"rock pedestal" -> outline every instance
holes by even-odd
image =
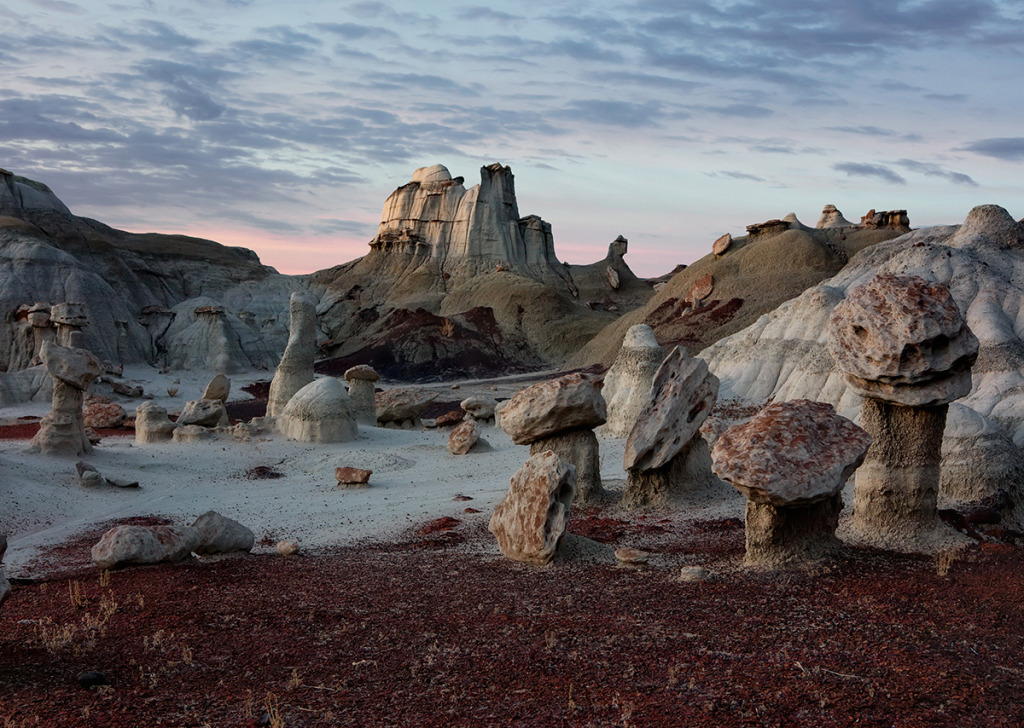
[[[92,453],[92,446],[87,436],[84,422],[83,405],[85,393],[92,381],[103,372],[101,361],[84,349],[59,346],[44,340],[40,353],[43,362],[53,379],[52,410],[40,420],[40,429],[31,442],[31,449],[47,454],[77,456]]]
[[[946,287],[915,276],[900,277],[882,274],[857,289],[835,307],[830,317],[828,348],[852,390],[864,397],[860,421],[874,441],[855,483],[851,529],[858,538],[878,546],[908,551],[930,551],[955,533],[937,519],[937,497],[940,479],[942,439],[949,403],[971,392],[971,369],[978,356],[979,343]]]
[[[854,423],[836,414],[831,405],[805,400],[770,404],[748,422],[731,427],[719,437],[712,452],[714,472],[748,497],[746,513],[746,565],[768,567],[818,560],[837,550],[841,544],[834,534],[843,505],[841,491],[848,478],[863,461],[872,438]]]
[[[684,348],[676,347],[660,366],[654,377],[648,402],[638,417],[627,440],[623,468],[629,473],[623,503],[627,506],[662,505],[671,500],[685,498],[687,493],[705,492],[717,484],[711,472],[707,446],[698,430],[713,409],[717,396],[719,383],[702,359],[688,357]]]
[[[376,396],[374,383],[378,381],[379,376],[375,370],[366,365],[358,365],[347,370],[344,376],[349,385],[349,396],[358,423],[370,427],[376,426],[377,422],[376,409]]]
[[[268,399],[267,416],[277,416],[281,414],[291,397],[314,379],[313,365],[316,354],[316,300],[309,295],[295,292],[290,297],[290,319],[289,338],[280,363],[277,368],[271,385]]]
[[[489,523],[489,529],[495,536],[502,554],[511,559],[541,565],[550,563],[564,534],[575,492],[575,468],[561,460],[554,452],[549,451],[532,456],[512,477],[509,491],[495,509]]]
[[[549,450],[554,452],[567,463],[572,464],[576,472],[576,499],[583,501],[604,492],[601,484],[598,440],[591,429],[605,422],[606,408],[601,392],[601,379],[578,373],[534,385],[519,392],[500,408],[500,426],[516,444],[530,444],[532,456]]]
[[[63,346],[72,346],[72,335],[77,332],[81,332],[81,329],[89,324],[89,320],[84,303],[61,303],[53,306],[50,312],[50,321],[56,328],[56,344]]]

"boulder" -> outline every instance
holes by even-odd
[[[83,411],[84,423],[86,427],[105,429],[120,427],[124,422],[127,415],[123,407],[113,403],[106,404],[102,403],[84,405]]]
[[[715,240],[712,247],[712,251],[714,255],[719,256],[723,254],[728,250],[732,243],[732,238],[731,234],[727,233]]]
[[[167,409],[152,402],[144,402],[136,408],[135,425],[135,445],[142,445],[168,441],[172,439],[173,434],[178,425],[167,417]]]
[[[926,282],[922,277],[879,274],[865,285],[854,290],[833,310],[829,320],[828,348],[851,388],[862,396],[912,406],[929,406],[947,403],[971,393],[971,368],[978,357],[979,341],[965,321],[946,285]]]
[[[511,559],[541,565],[549,563],[555,555],[564,534],[575,492],[576,468],[561,461],[555,453],[548,451],[532,456],[512,477],[509,491],[495,509],[489,523],[489,529],[496,539],[502,554]]]
[[[597,432],[603,437],[628,437],[641,413],[650,401],[654,376],[663,361],[665,354],[664,350],[658,343],[650,326],[640,324],[630,328],[624,339],[622,347],[614,363],[605,376],[602,394],[607,404],[607,421]]]
[[[449,436],[447,446],[449,452],[454,455],[463,455],[469,453],[479,440],[480,434],[480,429],[475,420],[467,419],[453,429]]]
[[[471,396],[461,402],[461,408],[473,418],[479,420],[488,420],[494,418],[497,401],[491,397],[483,396]]]
[[[205,389],[201,399],[206,400],[218,400],[225,404],[231,391],[231,383],[229,378],[221,372],[210,381]]]
[[[195,425],[203,427],[228,427],[230,423],[225,406],[220,399],[201,399],[187,402],[177,420],[178,426]]]
[[[349,467],[335,467],[335,476],[339,485],[350,486],[363,486],[368,485],[370,477],[373,471]]]
[[[191,443],[200,442],[212,439],[214,435],[214,429],[198,425],[184,425],[176,428],[172,434],[172,440],[176,443]]]
[[[91,552],[93,561],[100,570],[135,564],[149,564],[180,561],[189,557],[193,551],[200,547],[201,539],[199,532],[195,528],[171,526],[140,526],[122,525],[108,530],[97,544],[93,546]]]
[[[835,533],[842,505],[841,491],[850,475],[863,462],[872,440],[867,432],[836,413],[831,405],[807,400],[774,403],[764,408],[751,421],[733,426],[719,437],[712,452],[715,473],[749,498],[746,513],[746,565],[767,567],[821,559],[840,548]]]
[[[50,375],[79,390],[87,390],[89,386],[95,379],[103,374],[103,366],[99,359],[85,349],[81,349],[56,345],[44,340],[40,350],[40,357]]]
[[[712,274],[707,274],[697,279],[692,285],[688,294],[687,299],[695,304],[709,297],[713,291],[714,287],[714,282]]]
[[[347,391],[337,378],[326,377],[314,381],[299,390],[288,402],[277,422],[278,430],[287,437],[304,442],[320,443],[349,441],[358,438],[358,428]]]
[[[677,346],[661,365],[655,374],[649,402],[640,415],[627,441],[624,459],[625,470],[651,470],[665,466],[688,445],[710,413],[717,399],[719,380],[711,373],[703,359],[687,357],[685,348]]]
[[[435,419],[435,427],[442,427],[456,425],[464,420],[465,414],[464,412],[456,410],[452,410],[441,415]]]
[[[191,527],[199,533],[200,543],[193,551],[198,555],[229,553],[239,551],[250,552],[255,544],[255,535],[251,530],[240,523],[211,510],[206,512],[198,517]]]
[[[375,394],[375,402],[376,418],[379,423],[395,422],[399,423],[419,418],[433,400],[437,398],[438,393],[428,393],[421,389],[412,387],[395,388]]]
[[[605,277],[610,287],[614,290],[618,290],[620,286],[620,280],[618,272],[612,266],[606,266]]]
[[[294,540],[282,540],[277,543],[276,549],[279,554],[283,556],[294,556],[299,554],[300,550],[300,546],[298,542]]]
[[[290,297],[290,318],[289,339],[271,384],[268,400],[267,416],[277,416],[281,414],[291,397],[302,388],[314,380],[313,364],[317,353],[316,334],[316,301],[311,295],[295,292]]]
[[[522,390],[504,404],[500,412],[500,426],[516,444],[530,444],[542,438],[566,431],[598,426],[606,422],[606,405],[601,393],[602,381],[597,377],[580,373],[575,373],[537,384]]]

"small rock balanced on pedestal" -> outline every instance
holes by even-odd
[[[855,290],[835,308],[830,317],[828,347],[849,387],[862,396],[861,424],[874,440],[855,482],[851,528],[858,537],[874,545],[906,551],[932,550],[938,540],[955,536],[955,532],[937,519],[937,499],[940,477],[941,447],[949,403],[971,392],[971,369],[978,356],[979,344],[946,287],[915,276],[901,277],[881,274]]]
[[[705,360],[688,357],[685,348],[677,346],[662,363],[655,374],[647,405],[639,415],[626,443],[623,466],[629,475],[622,504],[629,506],[663,505],[690,492],[702,492],[718,483],[711,471],[711,462],[706,442],[698,430],[711,412],[717,399],[719,380],[710,372]]]
[[[834,552],[841,545],[835,534],[843,504],[841,491],[848,478],[863,461],[872,438],[853,422],[836,414],[832,405],[806,400],[794,400],[767,406],[748,422],[733,426],[720,436],[712,450],[714,472],[746,496],[746,566],[770,567],[819,560]]]
[[[519,391],[500,411],[500,427],[519,445],[529,444],[531,456],[551,450],[565,462],[574,465],[576,472],[576,499],[581,502],[603,492],[600,475],[599,447],[593,428],[606,422],[606,404],[600,392],[602,384],[601,379],[585,374],[575,373],[540,383]]]
[[[53,381],[52,407],[50,412],[41,419],[39,430],[30,443],[31,450],[50,455],[78,456],[92,453],[92,446],[85,432],[83,408],[84,396],[90,385],[103,371],[101,362],[87,350],[72,346],[62,346],[44,340],[39,354]],[[76,341],[78,337],[71,336],[71,340]]]

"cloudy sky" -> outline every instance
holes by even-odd
[[[88,0],[5,0],[0,6],[0,167],[46,182],[75,212],[132,231],[183,232],[253,249],[282,272],[310,272],[364,255],[387,196],[419,167],[440,162],[475,185],[481,165],[498,161],[513,167],[521,214],[538,214],[553,225],[558,257],[575,264],[598,260],[619,233],[631,240],[628,261],[640,275],[656,275],[705,255],[716,236],[792,212],[812,226],[826,203],[835,204],[853,221],[870,209],[908,209],[913,226],[960,222],[974,204],[997,203],[1024,217],[1024,4],[1016,0],[806,0],[574,2],[522,0],[475,5],[458,3],[225,0],[108,3]]]

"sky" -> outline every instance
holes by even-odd
[[[0,6],[0,167],[46,183],[74,212],[129,231],[186,233],[252,249],[283,273],[310,273],[366,254],[387,196],[421,166],[442,163],[469,185],[479,183],[479,167],[496,162],[512,166],[521,215],[539,215],[552,225],[558,258],[577,265],[602,259],[617,234],[629,239],[627,262],[639,276],[656,276],[706,255],[717,236],[792,212],[813,227],[825,204],[834,204],[853,222],[870,210],[907,209],[913,226],[960,223],[975,204],[1000,204],[1019,220],[1024,211],[1024,2],[988,0],[849,0],[563,2],[559,0],[470,3],[219,0],[111,3],[80,0],[5,0]]]

